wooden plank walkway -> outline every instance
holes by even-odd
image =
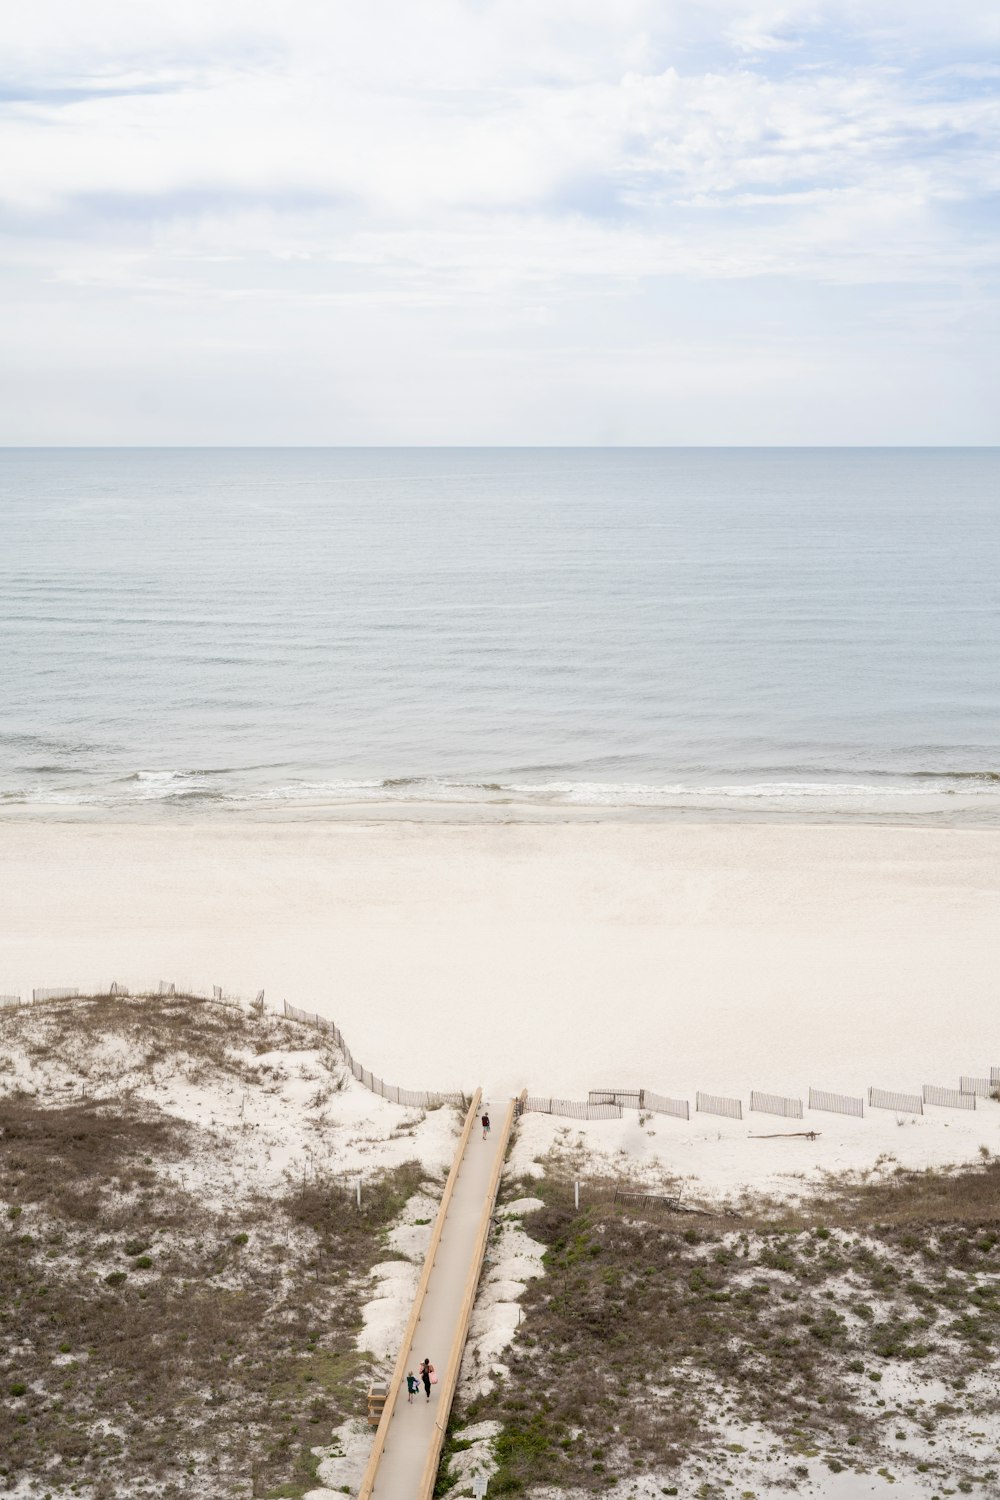
[[[477,1089],[465,1122],[433,1231],[429,1249],[359,1495],[360,1500],[431,1500],[446,1426],[455,1391],[499,1182],[514,1116],[514,1100],[504,1107],[501,1119],[491,1114],[492,1133],[483,1141],[479,1121],[484,1104]],[[428,1403],[422,1387],[411,1405],[407,1400],[405,1376],[410,1369],[416,1374],[425,1355],[439,1373]]]

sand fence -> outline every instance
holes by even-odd
[[[818,1090],[810,1087],[808,1093],[809,1109],[814,1110],[840,1113],[851,1116],[864,1117],[864,1101],[862,1097],[850,1096],[823,1090]]]
[[[440,1092],[407,1089],[386,1083],[355,1059],[339,1028],[332,1020],[304,1010],[284,1000],[283,1010],[286,1017],[311,1025],[332,1037],[356,1080],[372,1092],[396,1104],[419,1108],[436,1108],[451,1104],[467,1109],[469,1105],[469,1098],[461,1091]]]
[[[690,1101],[665,1096],[643,1087],[593,1088],[582,1101],[522,1093],[517,1102],[517,1113],[534,1112],[587,1121],[621,1119],[626,1108],[690,1121]],[[468,1097],[463,1091],[417,1090],[389,1084],[355,1058],[338,1025],[329,1018],[282,1001],[283,1016],[311,1026],[332,1039],[355,1079],[371,1092],[395,1104],[413,1108],[468,1107]],[[903,1114],[924,1115],[925,1106],[975,1111],[979,1099],[1000,1100],[1000,1065],[992,1065],[988,1074],[962,1075],[957,1089],[926,1083],[918,1094],[871,1086],[868,1091],[868,1107]],[[204,993],[171,981],[159,980],[154,986],[136,989],[114,980],[107,988],[85,990],[72,986],[38,987],[31,991],[31,1003],[23,1000],[17,987],[0,982],[0,1008],[15,1008],[23,1004],[99,996],[179,998],[239,1008],[245,1003],[216,985]],[[807,1109],[864,1118],[864,1098],[809,1086]],[[749,1110],[789,1119],[804,1118],[803,1099],[751,1088]],[[743,1121],[743,1098],[698,1091],[695,1095],[695,1112]],[[251,1010],[264,1011],[265,996],[262,989],[248,1005]]]
[[[970,1093],[960,1089],[956,1090],[948,1088],[925,1084],[922,1091],[923,1103],[946,1108],[975,1109],[977,1096],[974,1092]]]
[[[868,1101],[871,1108],[890,1110],[896,1113],[923,1114],[923,1101],[922,1094],[912,1094],[870,1087]]]
[[[738,1120],[742,1120],[742,1103],[740,1099],[696,1091],[696,1111],[702,1113],[708,1113]]]
[[[750,1110],[782,1117],[799,1119],[803,1118],[803,1105],[801,1099],[752,1090],[750,1098]]]
[[[539,1112],[584,1120],[620,1118],[625,1109],[637,1110],[640,1114],[659,1113],[690,1121],[691,1112],[688,1100],[670,1098],[641,1087],[591,1088],[586,1102],[522,1094],[517,1113]],[[869,1108],[890,1110],[898,1114],[924,1115],[925,1106],[975,1111],[978,1098],[1000,1100],[1000,1066],[994,1066],[988,1076],[963,1075],[958,1089],[924,1083],[919,1094],[869,1087],[868,1102]],[[806,1107],[801,1098],[752,1089],[749,1098],[749,1111],[795,1120],[803,1120]],[[807,1109],[864,1118],[865,1098],[809,1086]],[[695,1095],[695,1111],[740,1121],[744,1118],[742,1098],[697,1091]]]
[[[526,1096],[518,1113],[529,1112],[541,1113],[585,1120],[610,1119],[620,1119],[623,1114],[623,1106],[614,1100],[604,1100],[600,1102],[574,1101],[544,1096]]]

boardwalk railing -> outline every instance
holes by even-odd
[[[468,1272],[455,1338],[438,1394],[438,1416],[434,1426],[434,1436],[425,1462],[416,1500],[431,1500],[435,1492],[438,1469],[449,1417],[457,1388],[463,1355],[480,1278],[494,1210],[505,1160],[506,1150],[515,1115],[515,1102],[512,1098],[507,1108],[501,1127],[501,1137],[477,1231],[476,1241]]]
[[[717,1096],[698,1091],[696,1095],[696,1111],[742,1120],[742,1107],[741,1100],[722,1096]]]
[[[481,1090],[477,1089],[471,1101],[444,1189],[414,1300],[388,1389],[379,1424],[359,1491],[358,1500],[369,1500],[375,1485],[376,1476],[406,1368],[408,1352],[412,1344],[425,1302],[431,1275],[464,1155],[477,1115],[481,1098]]]
[[[446,1092],[411,1090],[388,1084],[355,1059],[338,1026],[330,1019],[304,1010],[284,1000],[284,1016],[313,1026],[333,1039],[355,1079],[372,1092],[396,1104],[418,1108],[436,1108],[449,1104],[467,1107],[467,1097],[460,1091]]]
[[[922,1091],[924,1103],[942,1107],[966,1109],[976,1109],[976,1094],[925,1084]]]
[[[864,1099],[823,1090],[817,1090],[810,1086],[808,1093],[809,1108],[821,1111],[835,1112],[856,1117],[864,1117]]]
[[[907,1113],[923,1114],[923,1096],[885,1090],[874,1087],[869,1087],[869,1105],[874,1108],[878,1108]]]
[[[803,1118],[803,1105],[800,1099],[752,1090],[750,1098],[750,1111],[761,1112],[788,1118]]]

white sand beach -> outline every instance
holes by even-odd
[[[745,1112],[751,1087],[805,1098],[808,1086],[861,1094],[870,1084],[917,1093],[925,1082],[956,1087],[960,1073],[982,1074],[1000,1060],[996,1031],[996,934],[1000,927],[1000,831],[862,826],[773,826],[547,822],[361,821],[354,822],[161,824],[8,822],[0,826],[0,992],[60,985],[148,984],[160,979],[288,1000],[336,1018],[359,1058],[389,1081],[416,1088],[483,1085],[496,1095],[521,1089],[581,1099],[589,1087],[637,1085],[693,1100],[696,1088],[743,1097],[742,1125],[706,1117],[655,1122],[655,1141],[633,1123],[588,1129],[601,1150],[657,1159],[726,1190],[764,1166],[764,1142],[735,1162],[727,1141],[793,1125]],[[983,1101],[975,1114],[934,1109],[900,1129],[893,1114],[871,1112],[863,1124],[833,1115],[809,1117],[825,1143],[808,1153],[783,1142],[796,1164],[856,1165],[889,1148],[907,1163],[968,1158],[983,1144],[1000,1147],[1000,1106]]]

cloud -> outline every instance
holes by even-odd
[[[898,304],[950,306],[964,340],[990,325],[998,286],[993,206],[1000,191],[1000,105],[988,49],[1000,40],[1000,19],[987,5],[963,5],[947,21],[926,2],[737,4],[734,0],[623,0],[614,8],[595,0],[430,0],[424,5],[211,0],[167,6],[96,0],[84,9],[52,0],[35,8],[10,7],[0,22],[0,228],[0,297],[44,320],[53,370],[72,334],[96,325],[155,382],[159,345],[196,317],[247,385],[245,319],[254,308],[261,391],[277,363],[314,349],[298,318],[312,311],[347,367],[381,349],[398,359],[398,334],[461,350],[477,332],[489,348],[498,328],[533,329],[531,347],[591,348],[594,369],[621,337],[677,316],[678,306],[724,286],[731,319],[753,324],[762,280],[775,285],[790,308],[806,295],[815,327],[863,329],[876,292],[894,309],[888,322],[914,358],[940,359],[940,327],[926,353]],[[17,317],[4,360],[41,359]],[[294,380],[274,393],[293,432]],[[728,340],[706,319],[706,365]],[[0,437],[15,442],[19,418],[9,412]],[[730,393],[712,416],[723,434]],[[844,288],[856,299],[845,324]]]

